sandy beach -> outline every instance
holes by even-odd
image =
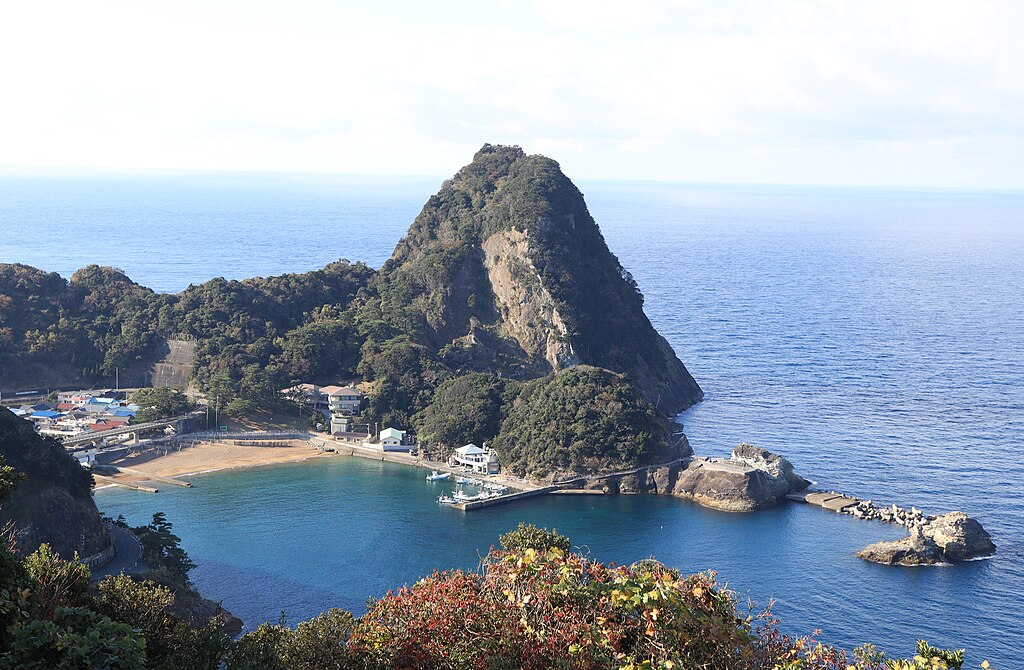
[[[305,441],[295,441],[279,446],[262,446],[244,445],[216,442],[207,442],[169,447],[159,447],[115,461],[109,464],[122,468],[127,468],[137,472],[122,472],[103,475],[113,480],[133,483],[147,481],[147,476],[170,478],[185,478],[189,475],[228,469],[287,463],[325,456],[323,452],[315,449]]]

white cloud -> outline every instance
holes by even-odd
[[[563,0],[491,4],[470,2],[356,4],[309,0],[285,4],[232,2],[155,4],[98,0],[91,3],[57,2],[21,3],[7,10],[0,26],[0,78],[7,102],[0,107],[0,144],[4,163],[28,165],[196,168],[446,174],[459,167],[482,142],[520,142],[527,150],[551,153],[574,177],[993,186],[1024,187],[1023,44],[1015,32],[1024,22],[1024,9],[1011,2],[826,1],[630,2]]]

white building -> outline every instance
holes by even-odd
[[[479,474],[498,474],[500,465],[497,456],[491,450],[478,447],[474,444],[468,444],[455,450],[450,460],[450,464],[457,467],[466,467]]]
[[[358,414],[362,406],[364,394],[356,388],[349,386],[340,387],[336,386],[328,386],[320,389],[321,393],[327,396],[329,409],[332,413],[336,413],[346,415],[353,415]]]
[[[395,448],[404,446],[406,432],[393,428],[388,427],[381,431],[379,439],[382,446],[385,451],[391,450],[395,450]]]
[[[413,440],[409,439],[407,432],[388,427],[382,430],[376,440],[370,441],[365,441],[363,446],[369,448],[380,449],[386,452],[409,452],[416,448]]]
[[[304,383],[282,391],[284,395],[300,398],[313,409],[321,411],[326,415],[335,414],[349,416],[358,414],[362,407],[364,396],[362,392],[351,386],[327,386],[321,387],[311,384]]]

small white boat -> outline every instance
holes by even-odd
[[[459,502],[469,502],[484,499],[484,494],[472,495],[467,494],[462,491],[456,491],[454,494],[454,498]]]
[[[438,503],[445,505],[452,505],[458,502],[456,498],[443,495],[438,497]]]
[[[457,484],[463,485],[468,484],[473,484],[477,481],[470,478],[463,477],[459,477],[455,480]]]
[[[426,476],[426,481],[431,482],[444,480],[450,478],[450,473],[440,473],[436,470],[432,470],[431,474]]]

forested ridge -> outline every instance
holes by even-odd
[[[553,160],[511,147],[486,146],[431,198],[380,271],[341,259],[317,271],[238,281],[217,278],[173,294],[157,294],[110,267],[88,266],[68,279],[20,264],[0,264],[0,390],[62,384],[111,384],[114,373],[136,377],[162,356],[168,338],[187,338],[197,343],[190,381],[220,407],[233,414],[272,409],[281,402],[280,390],[301,381],[325,384],[358,377],[372,383],[365,420],[415,430],[428,445],[449,448],[471,441],[489,442],[508,455],[508,468],[535,475],[652,463],[674,454],[667,446],[670,415],[702,398],[701,390],[643,312],[643,297],[633,279],[609,250],[580,193]],[[559,374],[582,364],[580,374]]]

